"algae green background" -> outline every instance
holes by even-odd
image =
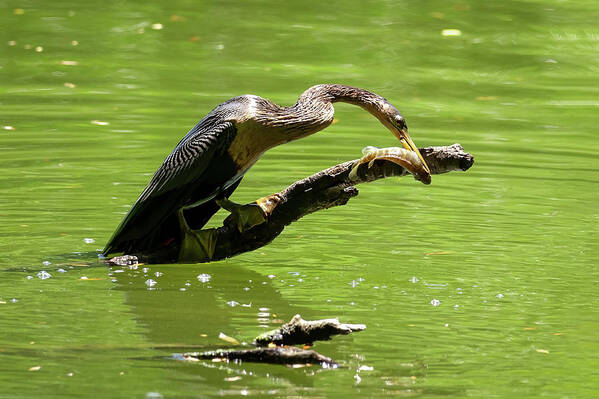
[[[240,2],[156,1],[54,2],[1,0],[0,9],[0,207],[0,398],[16,398],[273,396],[338,397],[519,397],[588,398],[599,391],[598,207],[599,5],[592,1],[446,1]],[[414,141],[420,146],[460,143],[477,158],[469,172],[435,176],[430,187],[406,177],[360,186],[361,195],[346,206],[308,216],[290,227],[269,247],[222,262],[204,265],[160,265],[135,270],[107,269],[95,256],[157,167],[187,130],[214,106],[234,95],[253,93],[289,106],[306,87],[324,82],[348,84],[372,90],[393,102],[406,117]],[[343,369],[290,368],[250,364],[179,363],[171,355],[192,346],[206,349],[221,345],[219,332],[245,341],[297,313],[308,319],[339,316],[345,322],[366,323],[367,331],[315,345],[317,350],[345,364]],[[363,145],[394,146],[396,141],[372,116],[350,105],[336,105],[337,124],[316,135],[272,150],[249,172],[233,199],[243,202],[274,192],[315,171],[358,156]],[[459,29],[462,36],[442,36],[442,29]],[[41,281],[36,274],[43,269],[53,277]],[[196,279],[202,272],[211,275],[208,283]],[[150,278],[158,282],[150,291],[144,282]]]

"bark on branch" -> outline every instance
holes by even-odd
[[[260,224],[246,231],[240,232],[235,221],[230,218],[225,219],[222,226],[216,229],[216,244],[212,258],[207,258],[200,254],[192,261],[203,262],[220,260],[259,248],[269,243],[281,233],[286,226],[308,214],[325,209],[346,204],[351,198],[359,195],[355,185],[389,177],[406,175],[409,171],[397,164],[381,159],[374,161],[371,166],[366,163],[359,166],[356,176],[351,180],[349,174],[357,160],[348,161],[319,172],[294,183],[277,194],[280,200],[265,223]],[[473,165],[474,157],[464,151],[459,143],[448,146],[427,147],[419,149],[433,175],[456,171],[465,171]],[[178,261],[181,239],[172,243],[168,247],[158,249],[150,253],[128,255],[111,259],[109,263],[122,265],[130,264],[138,260],[150,263],[170,263]]]

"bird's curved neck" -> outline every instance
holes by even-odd
[[[269,126],[269,140],[268,148],[315,133],[325,128],[332,123],[334,114],[333,102],[344,102],[360,106],[376,117],[384,123],[383,112],[386,107],[392,106],[386,99],[369,91],[349,86],[334,84],[321,84],[311,87],[301,94],[296,104],[289,107],[280,107],[270,101],[262,99],[261,105],[255,108],[254,120],[263,126]]]
[[[308,103],[318,101],[323,101],[332,103],[337,102],[344,102],[360,106],[371,113],[376,113],[384,103],[389,103],[386,99],[374,93],[359,88],[336,84],[321,84],[308,88],[299,98],[297,103]]]

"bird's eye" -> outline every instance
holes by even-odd
[[[407,127],[404,119],[401,115],[397,115],[395,118],[396,122],[400,128],[406,129]]]

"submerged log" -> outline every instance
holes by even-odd
[[[225,219],[222,226],[214,230],[214,243],[213,253],[208,256],[201,252],[186,254],[185,260],[179,257],[182,244],[187,236],[174,241],[166,247],[142,254],[132,254],[145,263],[170,263],[179,261],[192,262],[206,262],[220,260],[257,249],[269,243],[279,235],[286,226],[311,213],[332,207],[344,205],[353,197],[359,195],[355,185],[389,177],[402,176],[410,173],[403,167],[390,161],[379,159],[369,164],[363,163],[350,177],[350,173],[358,160],[353,160],[339,164],[298,181],[276,194],[277,203],[265,222],[242,232],[238,229],[236,221],[229,217]],[[459,143],[448,146],[419,148],[433,175],[456,171],[465,171],[473,165],[474,159],[472,155],[465,152]],[[118,265],[131,262],[131,256],[111,258],[107,263]]]
[[[321,340],[329,340],[333,335],[348,334],[355,332],[362,331],[367,327],[363,324],[347,324],[341,323],[336,319],[328,319],[305,321],[298,313],[287,323],[283,325],[278,329],[262,334],[255,338],[253,342],[258,348],[241,350],[223,349],[211,351],[186,353],[182,356],[184,360],[195,360],[208,359],[214,361],[237,361],[258,362],[278,364],[319,364],[324,367],[338,367],[337,363],[332,359],[310,349],[302,349],[289,345],[312,345],[313,342]]]
[[[324,356],[313,350],[307,350],[294,347],[262,347],[245,350],[219,350],[203,352],[193,352],[184,354],[182,359],[190,361],[205,359],[205,360],[220,361],[254,362],[291,365],[302,364],[309,365],[318,364],[324,367],[338,367],[338,364],[331,358]]]

